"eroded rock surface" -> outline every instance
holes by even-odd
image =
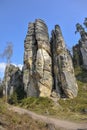
[[[60,97],[63,96],[67,97],[72,98],[77,96],[78,89],[76,81],[74,74],[73,64],[72,63],[72,59],[69,52],[66,48],[62,34],[59,26],[57,24],[55,27],[55,30],[52,31],[51,45],[52,57],[52,70],[54,81],[54,90],[56,90],[56,91]]]
[[[81,67],[87,70],[87,32],[86,34],[85,32],[81,34],[81,38],[78,43],[78,44],[73,47],[73,51],[74,59],[73,57],[74,65],[75,66],[83,66]]]
[[[54,97],[67,97],[72,98],[77,96],[78,89],[76,81],[74,74],[74,71],[71,57],[69,51],[67,51],[62,34],[59,26],[57,25],[55,26],[55,30],[52,31],[52,37],[50,42],[49,39],[48,30],[46,25],[43,20],[39,19],[36,19],[34,23],[29,23],[28,30],[25,40],[25,44],[24,58],[23,77],[23,81],[25,90],[27,94],[27,96],[34,96],[36,97],[41,96],[46,97],[50,97],[50,95]]]
[[[7,91],[7,94],[10,95],[11,95],[15,92],[17,92],[19,94],[20,93],[22,97],[23,92],[22,94],[21,91],[22,93],[24,88],[23,87],[23,75],[21,70],[17,67],[11,64],[10,64],[6,66],[4,79],[3,80],[3,84],[2,82],[3,86],[3,94],[6,95],[6,91]]]
[[[25,46],[24,61],[23,76],[23,80],[25,88],[25,92],[26,91],[28,96],[36,96],[36,97],[40,96],[49,97],[51,93],[52,87],[52,81],[51,64],[52,66],[51,58],[50,45],[49,41],[48,30],[46,24],[41,20],[39,19],[34,22],[35,23],[30,23],[28,29],[27,35],[25,41]]]
[[[81,37],[79,41],[78,40],[78,44],[76,44],[73,48],[73,58],[74,66],[76,67],[77,66],[78,67],[79,66],[86,70],[87,70],[87,33],[83,27],[78,23],[76,26],[77,28],[77,32],[81,33],[80,34],[80,38]]]

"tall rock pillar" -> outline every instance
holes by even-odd
[[[43,20],[37,19],[34,23],[30,23],[28,29],[27,35],[25,41],[24,61],[23,76],[23,80],[25,88],[26,93],[27,91],[27,96],[32,96],[39,97],[37,96],[49,97],[51,95],[52,85],[52,77],[51,68],[52,64],[51,59],[50,45],[49,41],[48,30],[46,25]]]
[[[63,96],[67,97],[72,98],[77,96],[78,89],[76,81],[74,74],[74,68],[73,70],[72,60],[70,55],[65,46],[64,40],[59,26],[57,24],[55,27],[55,30],[52,31],[51,45],[52,57],[52,69],[54,81],[54,90],[56,90],[56,91],[60,97]]]

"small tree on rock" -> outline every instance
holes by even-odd
[[[3,58],[5,57],[7,61],[7,64],[10,64],[11,60],[10,62],[13,52],[13,44],[10,42],[8,42],[6,47],[1,55],[2,59]]]

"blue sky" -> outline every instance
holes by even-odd
[[[11,58],[12,63],[17,64],[23,64],[24,45],[24,40],[27,32],[28,24],[29,22],[33,22],[35,19],[39,18],[43,19],[46,23],[48,27],[49,32],[49,36],[51,34],[51,30],[53,29],[55,24],[59,24],[61,28],[63,35],[63,36],[68,47],[70,48],[78,42],[79,38],[79,34],[75,35],[75,24],[78,22],[82,24],[85,17],[87,17],[87,0],[0,0],[0,53],[2,53],[5,47],[7,42],[12,42],[14,47],[13,48],[14,52],[13,53],[12,60]],[[1,68],[0,69],[0,76],[3,76],[3,70],[2,63],[6,64],[6,60],[4,59],[0,59]]]

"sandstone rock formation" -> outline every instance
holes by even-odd
[[[10,64],[6,66],[4,77],[3,82],[3,94],[6,95],[6,88],[7,90],[7,94],[10,95],[11,95],[15,92],[17,92],[19,94],[23,94],[23,88],[24,90],[23,85],[23,75],[20,69],[19,68],[14,66],[15,65]],[[22,98],[22,95],[21,96]]]
[[[45,97],[60,98],[64,97],[73,98],[77,96],[78,91],[78,87],[76,82],[72,60],[70,53],[66,48],[62,34],[61,30],[59,26],[60,25],[56,25],[54,30],[52,31],[52,35],[50,41],[49,38],[48,29],[46,25],[43,20],[39,19],[36,19],[34,23],[29,23],[28,30],[24,43],[24,64],[23,69],[21,72],[19,68],[14,66],[15,65],[7,65],[5,72],[5,75],[3,81],[3,94],[6,95],[6,87],[8,95],[12,95],[15,91],[19,97],[23,97],[24,91],[26,92],[27,96],[31,96],[38,97],[40,96]],[[79,65],[83,63],[83,66],[87,67],[87,59],[86,61],[87,55],[87,37],[85,34],[78,43],[80,44],[74,47],[73,46],[74,54],[74,59],[75,63]]]
[[[33,96],[37,97],[39,96],[50,97],[50,95],[55,96],[53,95],[60,97],[64,96],[67,97],[72,98],[77,96],[78,89],[76,81],[74,74],[74,68],[73,70],[72,60],[70,55],[65,46],[65,45],[60,28],[57,24],[55,27],[55,30],[52,31],[52,37],[50,42],[49,43],[49,38],[48,31],[47,27],[43,20],[39,19],[38,19],[33,23],[29,23],[27,35],[26,35],[24,47],[25,47],[24,56],[23,78],[24,87],[27,94],[27,96]]]
[[[75,44],[77,45],[73,46],[73,61],[74,67],[77,67],[82,65],[82,58],[79,44]]]
[[[78,44],[73,47],[73,58],[74,66],[83,66],[81,67],[87,70],[87,32],[86,34],[85,32],[81,34],[81,38],[78,43]]]
[[[51,45],[52,59],[52,70],[54,85],[54,90],[56,90],[56,91],[60,97],[63,96],[67,97],[72,98],[77,96],[78,89],[76,81],[74,74],[73,64],[72,63],[72,59],[70,55],[68,50],[66,48],[62,34],[59,26],[57,24],[55,27],[55,30],[52,31]]]
[[[39,19],[34,22],[35,23],[30,23],[28,29],[27,35],[25,41],[25,48],[24,59],[23,76],[23,80],[25,88],[25,92],[26,91],[28,96],[37,96],[35,97],[41,96],[45,96],[49,97],[51,93],[52,87],[52,75],[51,71],[52,65],[51,58],[50,45],[49,41],[48,30],[46,24],[41,20]]]

